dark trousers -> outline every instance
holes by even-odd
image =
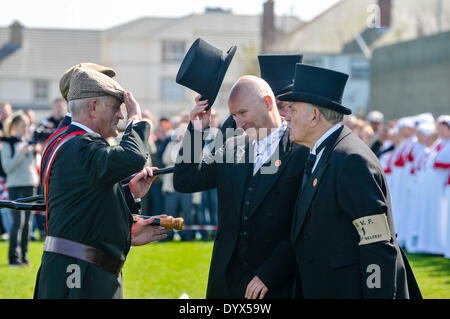
[[[158,215],[164,213],[164,197],[162,193],[162,183],[153,183],[147,194],[141,199],[142,210],[142,214],[147,216]]]
[[[93,264],[74,258],[54,253],[44,252],[42,258],[42,262],[37,275],[36,284],[34,294],[34,299],[119,299],[123,297],[122,288],[122,275],[118,276],[108,272]]]
[[[46,216],[42,214],[40,212],[37,214],[32,214],[31,218],[32,222],[32,225],[31,236],[34,240],[38,240],[37,239],[34,233],[35,233],[36,229],[39,231],[40,239],[43,240],[45,239],[46,235],[45,224],[46,226]]]
[[[193,216],[192,212],[193,208],[192,199],[192,194],[175,192],[171,193],[165,193],[165,213],[174,217],[183,217],[185,225],[191,225],[192,223]],[[194,234],[192,230],[184,230],[179,233],[183,240],[191,241],[194,237]],[[170,238],[174,235],[172,234],[167,237]]]
[[[30,219],[31,213],[30,211],[22,211],[10,210],[10,215],[12,223],[11,228],[9,242],[9,264],[19,264],[29,261],[27,260],[28,244],[30,235],[31,221]],[[9,199],[12,200],[25,197],[33,196],[37,193],[35,187],[29,186],[24,187],[11,187],[8,189]]]
[[[201,207],[201,211],[198,217],[198,221],[200,225],[217,225],[217,212],[218,206],[217,193],[217,189],[211,189],[202,192]],[[202,231],[202,236],[204,239],[208,238],[208,231]],[[216,231],[212,231],[212,239],[214,239]],[[208,220],[206,216],[207,215],[206,211],[208,211]]]
[[[244,258],[239,256],[238,252],[239,248],[236,249],[234,253],[231,260],[226,272],[226,276],[229,292],[228,298],[235,299],[244,299],[246,290],[249,283],[254,277],[249,273],[248,269],[245,265],[247,264]]]

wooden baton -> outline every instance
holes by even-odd
[[[155,218],[153,222],[149,225],[156,226],[160,226],[164,227],[168,229],[182,230],[184,226],[184,222],[183,218],[174,218],[171,216],[164,218]],[[147,219],[151,217],[152,216],[146,216],[135,214],[133,214],[133,221],[136,222],[140,220],[141,219]]]

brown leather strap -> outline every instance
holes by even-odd
[[[44,251],[60,254],[79,259],[96,265],[107,271],[119,276],[125,261],[119,260],[112,257],[103,251],[99,249],[81,243],[61,238],[51,236],[47,236],[44,245]]]

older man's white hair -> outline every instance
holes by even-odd
[[[68,102],[68,106],[71,113],[73,117],[78,117],[82,115],[86,112],[91,101],[96,100],[100,102],[102,104],[106,103],[109,97],[110,96],[98,96],[100,97],[96,97],[81,99],[72,100]]]

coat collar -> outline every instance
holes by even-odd
[[[228,165],[233,165],[232,185],[234,196],[235,211],[240,211],[245,189],[246,181],[249,171],[252,167],[250,160],[250,144],[249,139],[247,135],[241,135],[237,137],[226,141],[226,156],[224,160],[225,161],[232,159],[234,160],[234,163]]]
[[[269,161],[270,165],[265,165],[261,167],[257,174],[262,174],[264,178],[261,178],[257,188],[255,190],[256,194],[250,208],[249,217],[253,214],[284,170],[290,158],[291,148],[292,142],[289,141],[289,133],[286,131],[277,146],[277,149],[271,157]],[[243,145],[242,140],[234,145],[236,152],[235,165],[234,163],[233,182],[232,187],[233,187],[236,210],[240,211],[243,198],[245,191],[246,182],[249,175],[249,170],[253,170],[253,166],[251,162],[253,161],[253,154],[250,150],[251,144],[247,136]]]
[[[328,167],[328,162],[331,154],[342,139],[343,139],[353,132],[345,126],[343,126],[331,134],[325,142],[327,144],[316,168],[307,182],[304,188],[299,190],[296,206],[294,211],[294,215],[292,236],[294,241],[296,240],[302,226],[307,213],[310,207],[315,194],[318,188],[323,175]]]
[[[74,128],[79,131],[84,131],[88,133],[94,133],[94,131],[88,127],[78,122],[76,122],[72,121],[68,129],[72,129],[72,127],[76,127]]]
[[[253,201],[250,207],[249,216],[251,216],[257,209],[261,203],[266,197],[283,172],[286,168],[289,161],[291,157],[291,147],[287,146],[285,148],[284,141],[285,143],[284,136],[283,137],[278,144],[278,145],[276,150],[270,159],[269,165],[265,165],[259,169],[258,174],[262,174],[262,175],[259,181],[258,186],[255,190],[256,193]],[[289,141],[288,133],[284,133],[287,137],[287,141]],[[288,142],[291,144],[293,142]]]

